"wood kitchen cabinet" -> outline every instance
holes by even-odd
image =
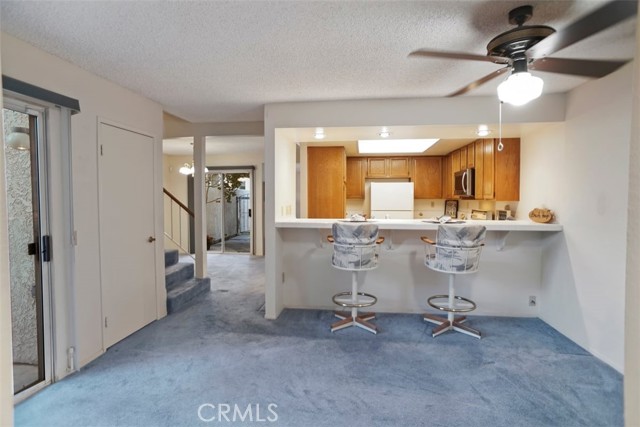
[[[468,145],[467,146],[467,163],[466,167],[469,168],[475,168],[475,142],[473,142]]]
[[[494,198],[494,181],[495,177],[494,172],[494,139],[483,139],[483,172],[482,170],[483,182],[481,197],[476,196],[476,199],[493,200]]]
[[[307,154],[307,212],[308,218],[345,218],[346,205],[346,155],[344,147],[307,147]]]
[[[461,153],[460,150],[456,150],[451,153],[452,174],[454,174],[457,172],[461,170],[461,165],[460,161],[461,157]]]
[[[481,139],[474,141],[474,163],[475,173],[474,177],[475,181],[475,199],[482,199],[483,186],[484,182],[484,141]]]
[[[499,139],[482,139],[475,142],[476,155],[475,159],[476,199],[507,201],[518,201],[520,197],[519,191],[520,185],[520,138],[503,138],[502,142],[504,147],[502,151],[498,151]],[[482,150],[482,155],[478,155],[478,150]]]
[[[442,197],[446,199],[453,199],[453,180],[452,161],[452,157],[450,153],[449,155],[442,157]]]
[[[463,170],[467,168],[467,146],[460,148],[459,153],[460,151],[460,169],[458,170]]]
[[[348,157],[346,161],[346,199],[364,199],[364,186],[367,162],[367,158],[357,157]]]
[[[499,139],[479,139],[458,150],[453,151],[443,158],[442,170],[443,198],[458,198],[454,194],[454,172],[467,168],[475,168],[475,200],[519,201],[520,175],[520,138],[502,138],[504,147],[502,151],[497,150]]]
[[[497,150],[499,139],[494,139],[494,164],[495,170],[494,177],[495,181],[494,186],[494,199],[502,201],[518,201],[520,197],[519,191],[520,187],[520,139],[516,138],[502,138],[503,148],[502,152]]]
[[[367,167],[366,178],[410,178],[410,157],[369,157],[367,160]]]
[[[414,199],[438,199],[442,198],[443,185],[442,180],[443,175],[442,170],[442,158],[435,156],[413,157],[413,169],[412,180],[414,183]]]

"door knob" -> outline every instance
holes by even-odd
[[[150,243],[154,242],[156,239],[155,237],[151,236],[149,236],[148,241]]]

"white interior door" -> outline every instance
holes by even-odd
[[[101,280],[103,319],[103,343],[105,349],[156,319],[156,294],[155,253],[153,179],[154,169],[153,138],[105,123],[99,123],[99,180]]]

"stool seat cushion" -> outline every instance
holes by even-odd
[[[475,225],[456,226],[452,225],[440,225],[438,229],[435,247],[426,254],[425,263],[431,269],[443,272],[471,272],[477,270],[481,249],[485,239],[486,231],[485,226]]]
[[[332,265],[340,269],[353,270],[367,270],[377,267],[376,242],[378,235],[378,227],[376,224],[360,223],[338,222],[333,224],[332,229],[332,233],[334,240],[334,251],[332,259]]]

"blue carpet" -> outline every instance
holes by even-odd
[[[212,276],[212,291],[206,300],[152,324],[114,346],[81,371],[49,387],[16,407],[15,426],[203,426],[207,425],[356,426],[623,426],[622,376],[538,319],[483,317],[471,317],[468,324],[484,332],[482,341],[451,331],[435,339],[430,336],[431,324],[424,323],[419,315],[380,314],[375,321],[382,331],[377,336],[353,327],[331,334],[329,324],[334,321],[329,311],[285,310],[276,321],[266,321],[260,309],[263,300],[260,258],[245,257],[250,268],[227,269]]]

